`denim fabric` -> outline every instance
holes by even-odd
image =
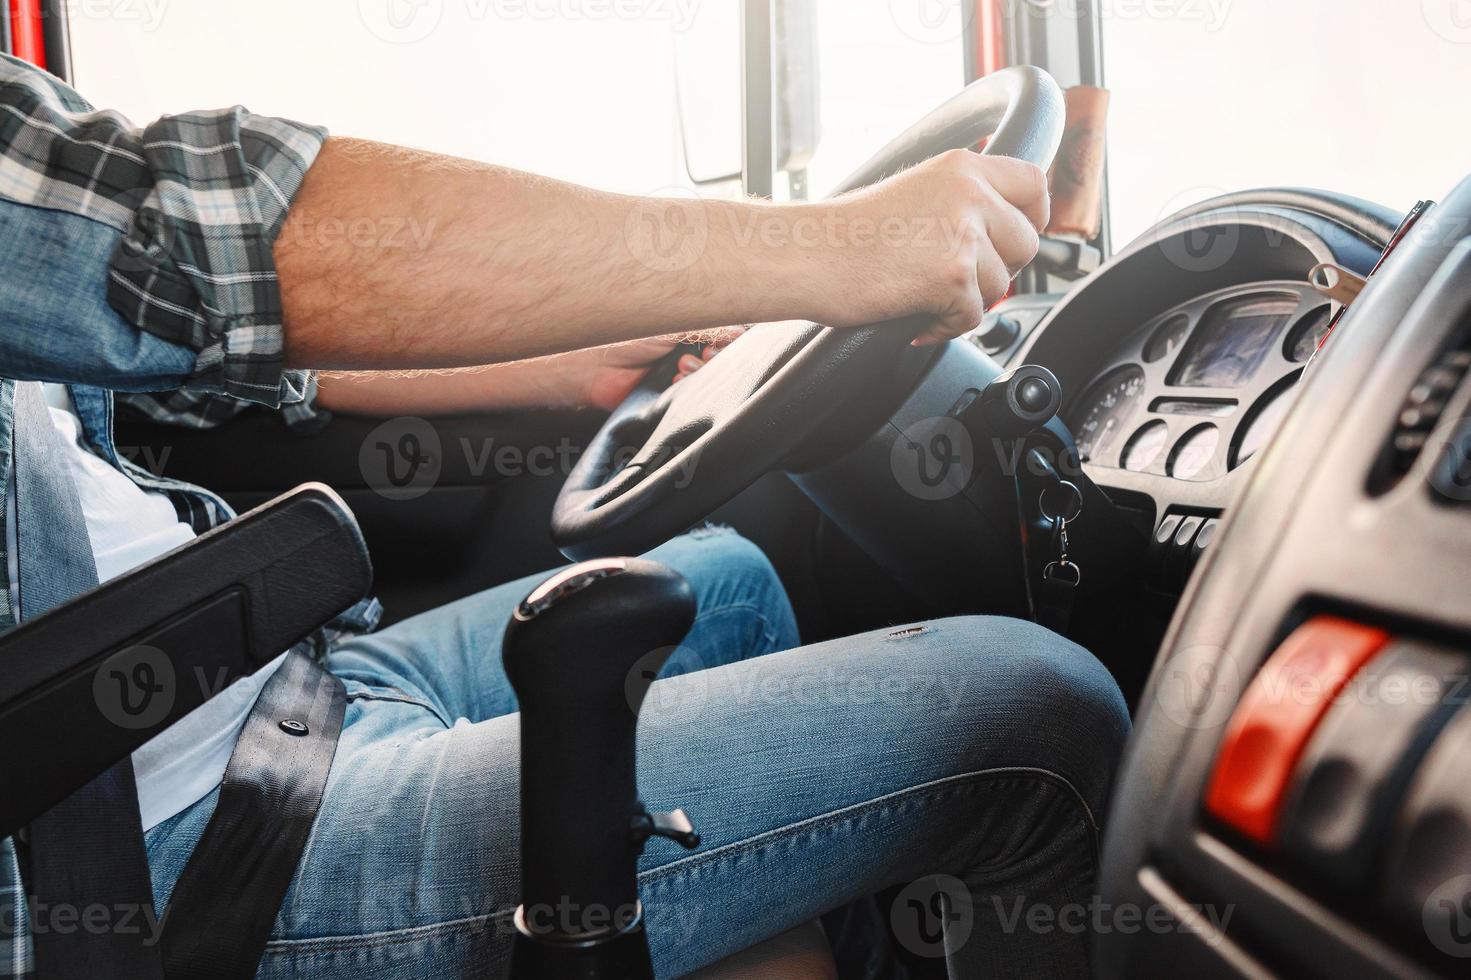
[[[185,346],[169,343],[128,324],[107,303],[108,262],[123,234],[107,225],[80,216],[18,204],[0,197],[0,269],[4,269],[5,285],[0,300],[0,377],[89,385],[122,391],[176,388],[187,381],[196,355]]]
[[[688,576],[701,599],[698,623],[648,698],[640,728],[640,790],[651,808],[687,808],[704,838],[694,853],[655,839],[641,862],[641,888],[659,977],[675,977],[881,888],[914,882],[894,911],[937,909],[949,926],[955,976],[1084,976],[1086,935],[1026,932],[1013,917],[1017,901],[1056,908],[1089,900],[1094,872],[1097,823],[1128,726],[1123,701],[1107,672],[1087,652],[1029,623],[983,618],[946,620],[794,649],[796,630],[786,597],[762,553],[732,533],[706,533],[674,541],[651,554]],[[349,684],[350,706],[321,814],[261,966],[261,977],[382,979],[504,976],[518,891],[518,718],[499,660],[500,634],[515,602],[542,577],[537,576],[471,597],[373,635],[338,644],[328,663]],[[161,908],[214,808],[213,796],[147,835]],[[905,930],[895,918],[901,941],[942,956],[933,925]],[[936,873],[952,876],[946,905],[934,906],[923,882]]]

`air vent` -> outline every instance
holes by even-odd
[[[1448,401],[1465,379],[1471,366],[1471,349],[1453,348],[1445,352],[1424,369],[1402,404],[1390,442],[1386,449],[1375,483],[1377,492],[1385,492],[1413,468],[1424,450],[1430,435],[1440,422]]]

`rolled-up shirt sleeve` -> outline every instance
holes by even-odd
[[[192,353],[192,366],[181,381],[184,389],[274,407],[299,402],[312,391],[308,373],[285,370],[282,300],[272,250],[293,199],[327,135],[323,128],[250,113],[242,107],[164,117],[140,129],[116,113],[95,111],[70,87],[16,59],[0,56],[0,198],[22,205],[58,211],[108,226],[114,234],[106,269],[105,301],[124,325]],[[95,384],[99,378],[66,378]]]

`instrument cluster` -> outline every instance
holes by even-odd
[[[1338,308],[1303,282],[1269,282],[1229,288],[1194,298],[1151,319],[1134,332],[1083,393],[1064,409],[1064,419],[1074,433],[1082,460],[1091,466],[1198,482],[1217,480],[1255,456],[1275,433],[1291,405],[1303,369],[1326,337]]]

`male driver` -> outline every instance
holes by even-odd
[[[589,348],[732,323],[810,319],[840,328],[924,313],[932,319],[918,343],[940,343],[972,327],[1036,250],[1049,205],[1043,173],[1029,164],[953,151],[861,192],[820,204],[645,202],[481,164],[326,134],[321,130],[236,109],[164,118],[140,130],[15,59],[0,58],[0,371],[0,435],[41,395],[69,465],[99,577],[104,580],[178,545],[229,515],[209,492],[150,477],[118,458],[110,439],[112,393],[160,392],[153,411],[206,424],[247,403],[299,413],[313,397],[329,408],[390,413],[525,407],[557,400],[614,405],[669,341],[587,353]],[[700,596],[700,617],[678,659],[711,669],[660,683],[641,726],[641,789],[651,806],[683,805],[699,815],[704,844],[692,854],[655,840],[640,868],[658,974],[680,975],[869,893],[939,873],[961,880],[977,901],[971,935],[948,937],[955,975],[1060,976],[1086,971],[1086,937],[1073,929],[1031,933],[1014,915],[1020,901],[1060,909],[1090,896],[1099,816],[1128,723],[1111,678],[1084,650],[1028,623],[970,617],[799,648],[790,606],[763,555],[732,534],[707,532],[675,540],[653,553],[688,577]],[[493,975],[508,947],[506,921],[517,903],[517,718],[495,647],[523,582],[487,591],[382,631],[337,634],[323,661],[347,686],[349,707],[320,812],[261,964],[260,976],[382,978]],[[274,664],[200,708],[132,757],[156,899],[161,910],[213,813],[230,748]],[[800,248],[738,233],[755,219],[800,227],[881,229],[895,219],[959,232],[944,248],[907,245],[883,234],[838,243],[821,234]],[[703,248],[674,262],[643,261],[629,219],[646,210],[703,229]],[[433,232],[412,249],[368,248],[311,229],[411,218]],[[864,678],[883,698],[791,698],[770,692],[818,690],[834,676]],[[312,371],[364,372],[502,366],[453,376],[328,378],[317,392]],[[24,616],[35,584],[12,563],[0,625]],[[20,929],[6,965],[22,973],[30,945]],[[15,486],[10,452],[0,452],[0,486]],[[18,894],[23,884],[9,841],[2,849]],[[14,508],[6,516],[8,553],[15,553]]]

